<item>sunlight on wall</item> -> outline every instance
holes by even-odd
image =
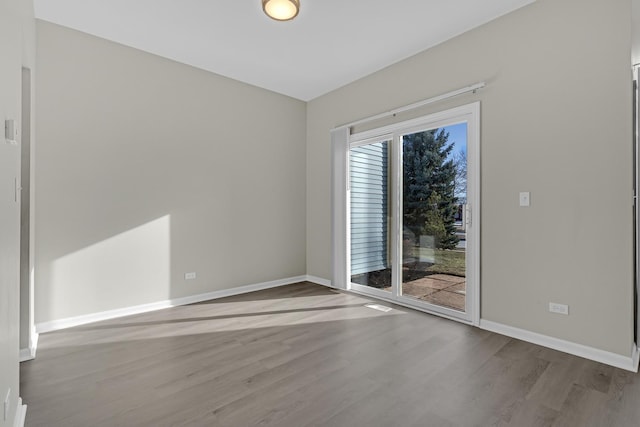
[[[170,216],[167,215],[62,257],[52,263],[50,289],[54,319],[79,314],[77,304],[98,307],[98,311],[108,310],[167,299],[170,293]]]

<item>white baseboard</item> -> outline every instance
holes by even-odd
[[[19,358],[19,362],[23,362],[35,359],[36,348],[24,348],[20,349]]]
[[[633,372],[638,372],[640,360],[640,349],[636,345],[632,345],[631,356],[629,357],[564,340],[490,321],[486,320],[480,319],[479,328],[494,332],[553,349],[585,358]],[[329,287],[335,288],[329,280],[307,274],[306,281]]]
[[[23,405],[22,403],[22,399],[18,397],[18,402],[15,415],[14,422],[14,427],[24,427],[26,415],[27,405]]]
[[[330,280],[311,275],[307,275],[306,277],[306,281],[325,286],[335,288]]]
[[[330,280],[311,275],[303,275],[294,277],[248,285],[152,303],[117,309],[68,318],[55,320],[36,324],[36,331],[31,348],[20,350],[20,361],[30,360],[35,357],[37,346],[38,334],[125,316],[144,313],[171,307],[189,304],[231,296],[307,281],[321,285],[334,288]],[[487,320],[481,319],[479,328],[526,341],[630,371],[637,372],[640,360],[640,349],[634,345],[629,357],[533,332]],[[23,407],[26,414],[26,405],[20,404],[19,409]]]
[[[481,318],[479,326],[482,329],[494,332],[511,337],[560,351],[633,372],[638,372],[638,350],[633,345],[632,355],[628,357],[618,354],[560,339],[518,328],[482,319]]]
[[[37,346],[39,335],[33,330],[30,344],[28,348],[20,349],[19,357],[19,361],[22,362],[32,360],[36,357]]]
[[[134,306],[67,318],[38,323],[36,325],[36,329],[37,333],[44,333],[100,321],[149,312],[171,307],[184,305],[231,296],[267,289],[297,283],[307,280],[307,276],[303,275],[288,278],[231,288],[200,294]]]

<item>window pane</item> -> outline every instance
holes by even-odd
[[[391,267],[389,237],[389,189],[390,141],[385,141],[357,147],[350,150],[350,183],[351,229],[351,278],[352,282],[388,291],[391,291]]]
[[[404,135],[402,141],[403,158],[402,241],[402,295],[440,306],[464,312],[466,300],[466,236],[464,215],[466,200],[466,123]]]

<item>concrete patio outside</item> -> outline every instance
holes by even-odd
[[[466,278],[447,274],[433,274],[408,282],[402,283],[402,295],[411,297],[433,304],[465,312],[466,284]]]

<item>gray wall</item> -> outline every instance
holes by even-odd
[[[30,1],[4,0],[0,2],[0,49],[2,56],[0,63],[0,127],[2,131],[0,138],[0,397],[2,403],[7,393],[11,389],[9,414],[6,421],[0,417],[0,426],[13,426],[17,407],[19,392],[19,311],[20,305],[19,266],[20,209],[15,197],[14,179],[20,178],[20,145],[5,144],[4,131],[4,120],[8,118],[16,120],[16,125],[20,130],[21,104],[21,74],[22,66],[33,67],[35,58],[35,32],[33,14],[33,6]]]
[[[632,220],[631,71],[631,0],[608,2],[597,0],[539,0],[533,4],[308,103],[307,112],[307,273],[328,280],[331,276],[330,129],[338,125],[462,87],[481,80],[489,84],[484,90],[422,110],[422,114],[477,100],[481,101],[481,195],[482,199],[481,260],[481,315],[484,319],[628,356],[632,345],[633,300]],[[555,315],[546,312],[549,301],[570,304],[570,316]],[[531,208],[518,208],[518,191],[531,191]]]
[[[632,0],[632,52],[631,50],[632,58],[632,63],[636,64],[640,63],[640,0]]]
[[[36,155],[37,173],[36,196],[36,323],[302,275],[306,273],[305,172],[306,103],[43,21],[37,21],[38,64],[36,104],[37,130],[40,142]],[[184,281],[185,272],[197,272],[197,280]]]

